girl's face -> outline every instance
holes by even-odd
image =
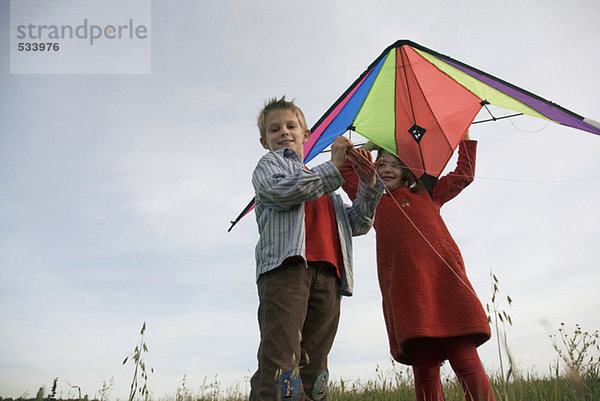
[[[402,167],[398,158],[393,155],[389,153],[384,151],[381,156],[382,161],[377,168],[377,172],[378,174],[385,184],[389,191],[392,191],[402,186],[403,186],[403,181],[404,175]]]

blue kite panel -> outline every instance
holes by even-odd
[[[345,133],[352,124],[364,101],[372,85],[387,57],[387,55],[380,60],[380,61],[369,73],[367,77],[339,113],[332,121],[329,126],[325,129],[319,138],[315,143],[309,153],[305,158],[305,163],[309,162],[334,141],[336,137]]]

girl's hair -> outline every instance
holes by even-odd
[[[425,186],[414,174],[398,157],[393,154],[388,152],[381,148],[377,149],[377,155],[376,160],[382,157],[383,151],[395,157],[399,163],[403,172],[402,184],[408,188],[411,192],[419,194],[425,190]]]

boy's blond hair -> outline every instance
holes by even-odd
[[[263,108],[261,109],[257,118],[257,122],[261,138],[266,139],[266,117],[268,113],[274,110],[290,110],[296,115],[303,130],[308,130],[308,129],[304,115],[302,111],[294,102],[294,100],[289,101],[285,99],[285,94],[280,99],[272,98],[265,100]]]

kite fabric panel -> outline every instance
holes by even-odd
[[[310,140],[304,145],[305,164],[311,160],[330,145],[336,137],[348,131],[355,131],[380,147],[396,155],[430,188],[440,175],[463,137],[482,107],[493,105],[521,114],[528,115],[595,134],[600,136],[600,123],[577,114],[545,99],[473,67],[408,40],[400,40],[385,49],[337,100],[312,128]],[[246,214],[254,208],[252,200],[241,214],[233,221],[229,230]]]
[[[313,127],[311,141],[305,145],[306,163],[330,145],[336,137],[349,130],[354,131],[386,150],[395,154],[420,178],[437,179],[481,107],[490,104],[521,114],[525,114],[600,135],[600,124],[577,114],[527,91],[466,64],[407,40],[400,40],[387,48],[348,89]]]

